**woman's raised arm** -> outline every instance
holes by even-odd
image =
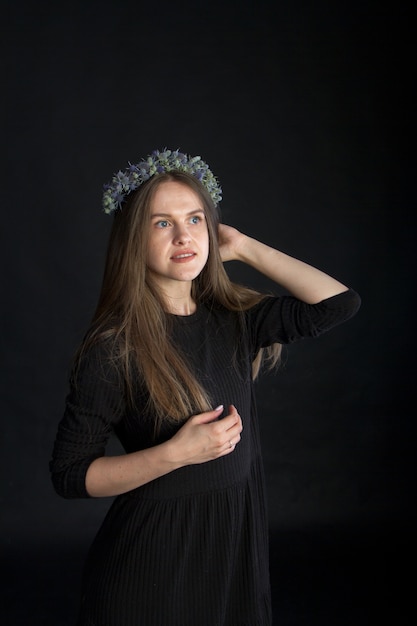
[[[349,288],[324,272],[302,261],[288,255],[238,231],[234,228],[220,223],[219,228],[219,244],[222,261],[238,260],[252,267],[280,285],[298,299],[310,304],[314,304],[343,292]]]

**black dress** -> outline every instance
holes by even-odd
[[[272,622],[268,556],[268,523],[256,408],[251,373],[252,361],[258,350],[274,342],[289,343],[305,337],[314,337],[351,317],[359,307],[359,295],[350,290],[315,305],[308,305],[288,296],[275,298],[269,297],[245,313],[240,323],[237,314],[217,308],[200,305],[195,314],[185,317],[173,316],[173,338],[209,393],[214,406],[235,404],[243,422],[241,440],[232,453],[213,461],[184,467],[114,499],[90,550],[85,567],[78,626],[270,626]],[[50,467],[55,488],[64,497],[88,497],[85,487],[85,474],[92,460],[103,455],[110,434],[113,429],[127,452],[146,448],[171,437],[177,429],[166,426],[155,440],[151,414],[128,411],[118,378],[103,358],[104,347],[97,346],[83,362],[77,387],[70,390],[64,415],[59,426]],[[146,396],[138,387],[138,406],[145,406]]]

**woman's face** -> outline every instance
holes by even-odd
[[[209,252],[209,241],[208,230],[202,202],[197,194],[185,184],[174,181],[168,181],[161,184],[157,189],[151,202],[150,219],[150,225],[147,255],[147,268],[158,285],[168,294],[174,294],[179,291],[183,291],[184,286],[191,288],[191,282],[201,273],[207,261]]]

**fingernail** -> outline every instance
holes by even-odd
[[[218,411],[223,409],[224,408],[223,405],[220,405],[214,409],[214,411]]]

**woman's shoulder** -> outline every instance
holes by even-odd
[[[74,356],[71,374],[71,378],[76,379],[83,378],[99,374],[101,378],[108,380],[115,380],[119,378],[119,368],[122,346],[121,338],[117,336],[114,332],[107,331],[99,334],[86,334]]]

